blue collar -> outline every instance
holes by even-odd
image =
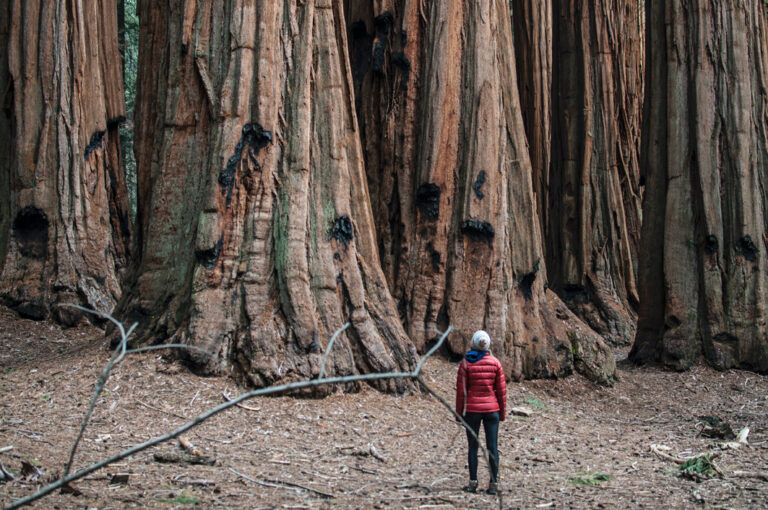
[[[489,351],[470,350],[470,351],[466,353],[465,357],[470,363],[474,363],[481,360]]]

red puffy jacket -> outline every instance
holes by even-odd
[[[498,359],[487,353],[483,358],[475,362],[464,359],[459,366],[456,387],[456,412],[463,417],[466,412],[479,413],[486,413],[499,412],[501,421],[505,420],[506,410],[506,385],[503,367]]]

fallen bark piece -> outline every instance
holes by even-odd
[[[190,441],[183,437],[179,437],[179,444],[183,450],[193,455],[202,456],[202,454],[199,449],[196,448]]]
[[[743,427],[739,433],[736,439],[736,441],[732,441],[721,443],[720,446],[721,449],[738,449],[743,446],[749,446],[747,439],[750,431],[749,427]]]
[[[109,484],[112,485],[125,485],[128,483],[130,474],[128,473],[118,473],[111,476]]]
[[[750,428],[748,427],[744,427],[739,433],[737,437],[737,442],[744,444],[747,444],[747,438],[749,434],[750,430]]]
[[[510,410],[511,414],[518,416],[529,417],[533,415],[533,410],[530,408],[523,406],[520,406],[516,407],[512,407]]]
[[[216,461],[215,457],[196,455],[183,451],[171,451],[167,452],[156,452],[153,456],[155,461],[163,463],[191,464],[204,465],[214,465]]]
[[[82,491],[81,491],[75,487],[69,484],[65,484],[61,486],[60,492],[63,494],[70,494],[78,497],[83,495]]]

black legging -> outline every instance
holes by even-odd
[[[498,431],[500,420],[499,412],[491,413],[465,413],[464,419],[472,429],[478,437],[481,421],[484,428],[486,440],[486,446],[490,454],[490,460],[491,482],[495,483],[497,481],[498,467],[498,454],[497,445]],[[477,480],[478,456],[478,443],[469,431],[467,431],[468,445],[469,443],[468,456],[469,474],[471,480]]]

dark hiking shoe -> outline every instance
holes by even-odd
[[[498,488],[497,483],[490,483],[486,493],[490,495],[494,495],[498,494]]]
[[[478,481],[474,480],[470,480],[469,484],[465,486],[462,490],[466,492],[472,493],[476,493],[478,488]]]

